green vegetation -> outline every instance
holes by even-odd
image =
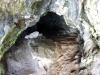
[[[13,26],[10,30],[6,36],[4,36],[2,44],[0,44],[1,49],[0,47],[1,51],[0,49],[0,60],[3,55],[7,50],[8,49],[14,44],[18,36],[18,35],[23,31],[15,26]]]

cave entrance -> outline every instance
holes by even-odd
[[[34,25],[30,27],[29,27],[24,31],[23,31],[16,41],[15,45],[16,44],[17,44],[21,43],[24,39],[25,41],[25,36],[30,34],[35,31],[37,31],[41,34],[48,39],[50,39],[54,41],[55,42],[57,42],[61,44],[63,43],[67,44],[65,43],[70,43],[68,41],[72,42],[71,41],[75,42],[76,40],[78,31],[75,29],[68,26],[65,21],[63,17],[64,16],[60,16],[55,13],[51,12],[49,12],[47,13],[40,18],[39,22],[38,22]]]
[[[40,34],[41,32],[44,36],[48,37],[46,36],[50,36],[63,35],[68,35],[69,33],[69,28],[66,24],[64,19],[63,16],[60,16],[55,13],[51,12],[48,12],[48,13],[40,18],[39,22],[35,23],[37,24],[33,26],[28,28],[28,29],[25,31],[29,34],[34,31],[39,31]]]
[[[79,75],[75,73],[78,73],[79,71],[79,67],[76,66],[80,66],[77,64],[75,64],[80,62],[79,50],[79,45],[75,39],[77,38],[77,34],[74,34],[72,35],[74,29],[71,30],[71,28],[67,26],[63,18],[63,16],[58,16],[57,14],[50,12],[49,11],[46,15],[41,17],[39,22],[35,25],[26,29],[18,38],[16,42],[4,55],[2,59],[3,65],[4,65],[5,73],[4,75],[8,75],[6,74],[13,75],[28,75],[26,74],[40,75],[38,74],[45,75],[50,75],[63,74],[63,73],[68,74]],[[39,31],[38,32],[43,34],[43,37],[32,39],[27,39],[23,38],[27,35],[35,31]],[[62,66],[66,66],[67,67],[62,67],[61,68],[62,64],[65,64]],[[59,70],[63,70],[64,71],[59,71]],[[75,31],[74,33],[76,33]],[[40,73],[44,73],[42,74]],[[75,58],[76,57],[78,58]],[[74,62],[76,63],[73,63]]]
[[[54,13],[50,12],[48,12],[45,16],[41,17],[39,22],[35,25],[37,25],[37,32],[38,30],[41,34],[42,32],[44,36],[45,34],[45,36],[48,35],[67,35],[68,33],[69,28],[66,24],[63,18],[63,16],[60,16]]]

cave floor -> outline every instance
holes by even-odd
[[[79,43],[77,41],[77,35],[75,34],[69,34],[71,35],[51,36],[41,37],[36,39],[32,39],[28,40],[20,38],[17,41],[4,55],[3,59],[2,57],[2,62],[4,66],[5,70],[5,74],[3,75],[78,75],[80,68],[79,70],[80,56],[80,52]]]
[[[78,75],[79,71],[79,66],[80,58],[79,45],[77,41],[76,42],[77,36],[78,35],[72,34],[68,36],[64,35],[66,36],[52,36],[50,37],[49,35],[49,38],[56,42],[58,42],[60,47],[60,51],[58,57],[57,58],[51,66],[50,69],[49,73],[46,75]]]

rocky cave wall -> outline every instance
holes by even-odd
[[[84,44],[82,47],[83,56],[81,59],[81,61],[80,66],[87,67],[87,70],[83,70],[82,72],[88,73],[85,71],[89,70],[92,74],[95,74],[95,70],[96,71],[98,71],[98,73],[96,73],[96,75],[99,75],[99,71],[100,71],[99,69],[96,69],[99,64],[99,48],[100,46],[99,41],[100,32],[99,25],[100,19],[99,21],[100,13],[100,9],[99,11],[100,5],[99,6],[100,1],[98,0],[1,0],[0,5],[0,59],[2,58],[4,53],[14,44],[19,34],[21,34],[25,29],[34,25],[39,21],[40,17],[44,15],[48,12],[53,12],[61,16],[63,16],[66,23],[69,27],[76,28],[79,32],[80,39],[82,39],[84,40]],[[2,69],[2,63],[1,65],[0,72]],[[85,75],[87,75],[86,73]]]
[[[77,40],[75,39],[79,38],[77,36],[77,31],[72,32],[70,29],[73,29],[66,25],[65,21],[63,18],[63,17],[51,12],[48,12],[48,13],[40,18],[39,22],[35,25],[28,28],[20,34],[14,45],[9,49],[5,52],[4,56],[3,56],[1,61],[4,67],[4,73],[1,75],[31,75],[29,74],[37,75],[47,75],[68,74],[72,74],[76,75],[78,74],[80,58],[79,55],[81,55],[80,51],[79,50],[80,47],[78,47],[79,44]],[[27,38],[25,39],[26,35],[27,36],[37,31],[40,32],[38,33],[43,35],[41,36],[37,36],[37,38],[33,38],[27,39]],[[73,65],[73,67],[72,68],[68,67],[70,66]],[[65,66],[67,67],[60,67],[62,66],[66,65]],[[36,35],[35,33],[33,36]],[[65,70],[67,71],[64,71]]]

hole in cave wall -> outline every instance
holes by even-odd
[[[49,36],[54,35],[68,35],[69,33],[69,28],[66,24],[64,19],[63,16],[60,16],[55,13],[51,12],[48,12],[48,13],[40,18],[39,22],[35,23],[37,24],[33,26],[28,28],[22,33],[26,34],[24,36],[29,34],[35,31],[39,31],[41,33],[45,36],[51,35]]]
[[[23,39],[26,39],[24,38],[27,34],[28,35],[33,32],[35,31],[39,31],[39,33],[40,33],[44,34],[42,35],[50,39],[49,36],[64,35],[69,35],[70,33],[77,33],[77,30],[74,32],[73,31],[71,32],[70,27],[66,25],[65,21],[63,17],[64,16],[60,16],[53,12],[47,12],[46,15],[42,16],[39,21],[40,22],[38,22],[34,25],[30,27],[29,27],[21,33],[19,37],[17,39],[15,44],[17,45],[23,41]]]
[[[38,22],[34,25],[30,27],[29,27],[21,33],[17,39],[15,44],[17,45],[22,42],[25,38],[24,39],[25,36],[30,34],[31,33],[35,31],[39,31],[39,33],[40,33],[44,34],[42,35],[49,38],[49,36],[64,35],[68,35],[70,31],[69,27],[70,29],[70,27],[67,26],[63,17],[64,16],[60,16],[55,13],[51,12],[47,12],[45,15],[40,18],[39,22]]]
[[[42,32],[45,36],[48,35],[64,35],[68,34],[69,28],[66,24],[64,20],[63,16],[60,16],[55,13],[49,12],[45,15],[46,16],[41,17],[39,22],[35,25],[37,25],[37,29],[41,34]]]

